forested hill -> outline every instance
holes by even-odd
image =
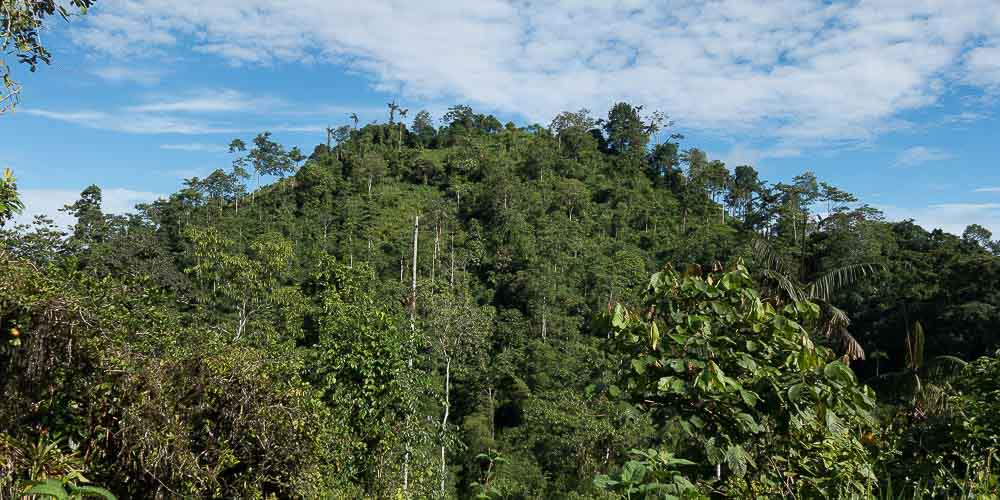
[[[268,133],[229,145],[233,163],[130,215],[103,214],[99,187],[90,187],[66,211],[78,220],[68,235],[48,221],[3,231],[0,312],[5,339],[0,354],[4,400],[0,405],[0,496],[31,476],[20,468],[32,447],[50,445],[41,476],[57,478],[76,470],[124,497],[342,497],[617,498],[629,488],[658,483],[656,491],[684,495],[846,497],[882,494],[951,494],[996,486],[996,428],[983,423],[995,413],[997,387],[975,385],[1000,373],[994,354],[1000,345],[1000,246],[984,228],[971,225],[961,237],[884,219],[877,210],[807,171],[788,182],[766,182],[752,166],[724,165],[674,134],[665,116],[620,102],[601,120],[583,111],[558,115],[549,126],[519,127],[456,105],[436,125],[425,111],[405,124],[407,110],[392,107],[388,123],[333,128],[309,156],[274,142]]]

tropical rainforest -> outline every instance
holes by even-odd
[[[751,166],[730,167],[685,144],[664,115],[620,102],[599,120],[585,110],[560,114],[547,126],[518,127],[459,104],[436,121],[424,110],[405,123],[408,111],[391,103],[386,122],[332,128],[310,154],[282,146],[267,132],[230,143],[231,165],[185,182],[181,191],[125,214],[103,213],[101,188],[92,185],[63,210],[77,221],[68,232],[43,215],[30,224],[12,225],[11,217],[22,208],[12,172],[0,180],[0,323],[0,496],[11,498],[54,479],[81,496],[92,490],[127,498],[997,498],[1000,425],[1000,246],[984,227],[970,226],[961,237],[896,221],[806,171],[789,182],[766,183]]]
[[[771,183],[750,165],[730,166],[685,143],[665,114],[620,101],[599,118],[584,110],[559,114],[547,125],[518,126],[458,104],[436,119],[426,111],[410,114],[393,100],[385,122],[332,127],[310,153],[283,146],[268,132],[230,142],[231,161],[203,178],[188,178],[178,192],[125,213],[104,213],[101,187],[90,186],[62,210],[75,224],[66,228],[44,214],[27,223],[13,222],[24,209],[13,172],[0,175],[0,498],[425,499],[1000,498],[1000,244],[985,227],[970,225],[961,236],[885,219],[879,211],[809,172]],[[12,54],[32,69],[51,58],[38,36],[44,18],[89,8],[94,0],[0,2],[0,56]],[[4,87],[0,115],[14,108],[21,90],[0,58]]]

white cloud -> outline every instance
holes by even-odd
[[[967,54],[965,64],[968,72],[967,79],[970,83],[988,88],[994,90],[1000,90],[1000,46],[982,46],[973,49]]]
[[[134,113],[159,113],[168,112],[201,113],[240,112],[268,109],[283,103],[272,98],[253,98],[235,90],[221,89],[222,90],[202,91],[196,94],[182,97],[172,97],[140,105],[126,107],[126,111]]]
[[[947,160],[953,157],[951,154],[938,148],[931,148],[923,146],[916,146],[901,151],[897,156],[893,166],[908,167],[918,166],[927,163]]]
[[[1000,203],[984,203],[980,204],[966,203],[946,203],[930,205],[926,207],[912,208],[893,206],[878,206],[890,220],[914,219],[919,225],[929,230],[937,228],[959,236],[969,224],[978,224],[990,230],[995,234],[1000,234]]]
[[[226,152],[229,148],[218,144],[194,143],[186,143],[184,144],[165,144],[159,145],[160,149],[190,152],[202,152],[217,153]]]
[[[741,165],[746,165],[757,166],[763,160],[773,158],[783,158],[796,157],[802,155],[802,150],[796,147],[778,145],[768,148],[759,148],[744,144],[734,144],[728,152],[716,156],[720,159],[731,169]]]
[[[64,112],[30,108],[19,111],[25,114],[71,123],[90,128],[137,134],[196,134],[237,133],[241,130],[233,127],[216,125],[200,120],[186,119],[151,113],[136,113],[126,112],[112,113],[101,111],[84,111]]]
[[[163,75],[161,71],[133,67],[125,66],[107,66],[94,69],[93,73],[97,76],[107,81],[115,83],[127,83],[132,82],[147,86],[159,83]]]
[[[1000,193],[1000,187],[981,187],[983,188],[979,188],[975,189],[975,192],[982,193]]]
[[[681,127],[746,134],[804,144],[832,140],[863,141],[900,125],[899,112],[933,105],[960,73],[973,85],[988,86],[1000,80],[991,43],[1000,38],[1000,27],[995,0],[816,2],[812,0],[628,1],[574,0],[539,2],[507,2],[502,0],[419,2],[320,0],[213,0],[109,0],[98,5],[82,26],[72,28],[78,42],[113,56],[156,55],[164,51],[187,48],[219,57],[232,64],[265,64],[321,60],[338,63],[372,77],[374,87],[420,101],[464,101],[498,111],[522,113],[531,121],[546,122],[559,111],[578,108],[605,109],[615,100],[625,99],[670,112]]]
[[[23,189],[19,190],[25,208],[24,212],[16,217],[14,222],[18,224],[26,224],[31,222],[35,215],[45,215],[51,218],[59,225],[64,227],[72,225],[75,221],[73,217],[59,210],[65,206],[74,202],[78,199],[83,188],[77,190],[67,189]],[[102,208],[105,213],[125,213],[133,211],[136,204],[150,202],[165,196],[158,193],[132,190],[125,188],[109,188],[102,190]]]
[[[972,123],[976,121],[989,117],[986,114],[972,111],[963,111],[958,113],[947,115],[942,119],[942,123],[950,125],[953,124],[963,125]]]

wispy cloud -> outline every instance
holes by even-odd
[[[170,97],[143,104],[127,107],[126,111],[137,113],[162,113],[166,112],[195,113],[210,113],[243,112],[268,109],[283,105],[281,101],[271,98],[254,98],[241,92],[229,89],[210,91],[201,91],[196,94],[182,97]]]
[[[240,129],[224,125],[217,125],[200,120],[187,119],[156,114],[128,112],[112,113],[101,111],[81,111],[67,112],[30,108],[20,111],[26,114],[74,124],[90,128],[136,134],[180,134],[185,135],[235,133],[240,133]]]
[[[93,73],[104,80],[115,83],[135,83],[148,86],[158,84],[163,76],[163,72],[158,70],[147,69],[124,66],[107,66],[94,69]]]
[[[952,158],[951,154],[941,149],[922,146],[916,146],[901,151],[897,156],[893,164],[894,166],[905,167],[912,167],[922,165],[927,163],[947,160]]]
[[[734,144],[729,151],[718,156],[721,160],[732,168],[740,165],[752,165],[757,166],[762,160],[776,158],[787,158],[801,156],[802,150],[796,147],[778,145],[773,147],[763,148],[759,148],[744,144]]]
[[[161,144],[159,149],[192,152],[200,152],[219,153],[227,151],[227,147],[217,144],[195,143],[187,143],[183,144]]]
[[[1000,187],[982,187],[974,190],[974,192],[981,193],[1000,193]]]
[[[962,125],[969,124],[987,117],[985,114],[971,111],[963,111],[958,113],[947,115],[943,118],[941,122],[946,125],[957,124]]]
[[[596,1],[507,2],[502,0],[421,2],[301,0],[279,3],[264,0],[110,0],[97,8],[102,12],[74,28],[78,42],[113,56],[152,54],[181,46],[214,55],[232,64],[264,64],[325,59],[372,77],[374,88],[423,102],[462,101],[500,111],[524,113],[528,120],[546,122],[559,111],[578,108],[605,109],[615,100],[628,100],[669,111],[681,127],[755,135],[792,144],[825,145],[832,141],[868,141],[882,132],[907,125],[898,118],[902,112],[934,105],[957,82],[988,88],[1000,82],[1000,58],[995,54],[1000,28],[994,17],[980,15],[995,10],[995,0],[955,0],[951,2],[847,2],[724,0],[718,2]],[[331,18],[356,21],[331,24]]]

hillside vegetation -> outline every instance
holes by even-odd
[[[392,105],[388,123],[332,128],[310,154],[282,147],[268,133],[231,143],[232,163],[129,215],[102,213],[100,187],[90,186],[65,211],[77,221],[67,234],[46,218],[0,231],[0,497],[12,498],[46,478],[72,485],[98,484],[121,498],[945,498],[997,498],[1000,424],[1000,246],[983,227],[971,226],[962,237],[884,219],[880,212],[806,171],[787,182],[767,183],[752,166],[727,165],[684,143],[664,115],[619,102],[600,120],[583,111],[561,114],[548,126],[519,127],[456,105],[436,124],[425,111],[404,124],[407,111]],[[0,182],[0,223],[21,209],[12,175]]]

